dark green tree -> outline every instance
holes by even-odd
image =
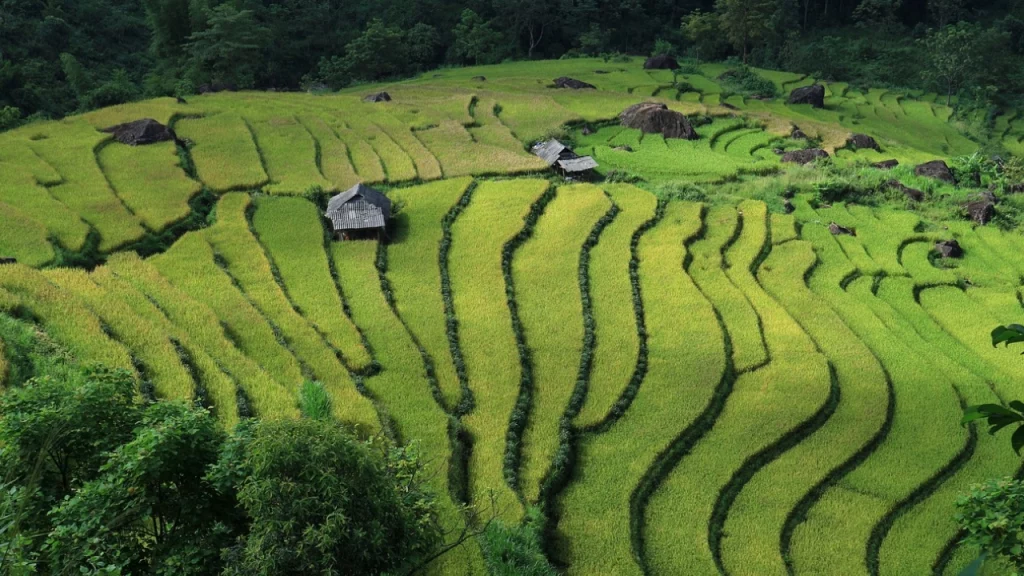
[[[219,83],[232,84],[240,88],[252,88],[262,65],[263,54],[270,38],[269,30],[258,23],[251,10],[240,10],[229,4],[222,4],[209,11],[207,28],[193,33],[189,38],[188,49],[193,69],[199,78]]]
[[[55,527],[47,538],[46,557],[57,571],[76,566],[75,573],[101,574],[116,568],[126,574],[210,574],[219,561],[220,550],[230,542],[233,534],[230,520],[235,514],[233,495],[220,494],[205,477],[207,469],[217,462],[225,435],[209,412],[181,403],[160,402],[148,407],[132,440],[116,449],[99,471],[99,476],[83,485],[76,494],[51,513]]]
[[[503,53],[501,34],[494,30],[492,26],[473,10],[467,9],[462,12],[461,18],[454,30],[454,42],[451,50],[455,59],[462,62],[476,64],[484,64],[495,63],[501,60]]]
[[[935,85],[946,94],[946,106],[950,105],[952,97],[970,76],[976,72],[977,60],[977,40],[980,32],[975,25],[964,22],[931,31],[919,42],[928,56],[928,66],[922,72],[923,78]]]
[[[771,31],[771,23],[777,7],[776,0],[716,0],[715,7],[720,19],[721,30],[736,49],[742,53],[743,62],[746,63],[752,46],[764,40]]]

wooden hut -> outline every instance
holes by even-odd
[[[379,238],[386,233],[386,224],[391,215],[391,201],[382,193],[364,184],[360,183],[346,191],[331,198],[327,206],[326,218],[330,220],[335,240],[346,240],[358,238]]]
[[[544,161],[550,166],[561,172],[564,176],[577,175],[586,175],[599,165],[591,156],[578,156],[574,151],[555,139],[552,139],[534,146],[533,153]]]

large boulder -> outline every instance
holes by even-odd
[[[960,258],[963,256],[964,252],[956,239],[950,239],[952,240],[940,241],[934,245],[935,250],[944,258]]]
[[[385,102],[389,102],[393,100],[387,91],[380,92],[368,95],[363,98],[364,102],[378,103]]]
[[[825,151],[821,149],[806,149],[802,150],[795,150],[787,152],[782,155],[782,162],[801,164],[808,164],[820,158],[828,158],[829,154]]]
[[[889,170],[898,166],[899,164],[898,160],[894,159],[889,159],[891,160],[887,160],[871,164],[872,167],[879,169],[885,170]]]
[[[802,131],[799,127],[794,126],[791,132],[790,137],[794,139],[809,139],[806,133]]]
[[[146,118],[104,129],[103,131],[113,134],[115,140],[123,144],[134,146],[139,145],[144,145],[167,141],[176,141],[177,137],[174,131],[154,119]]]
[[[966,202],[961,206],[965,213],[972,221],[980,225],[985,225],[992,219],[995,214],[995,206],[998,200],[994,194],[988,191],[969,195]]]
[[[662,134],[664,138],[695,140],[699,138],[688,119],[682,113],[671,110],[664,104],[653,102],[645,102],[631,106],[622,112],[619,116],[622,125],[626,127],[640,130],[645,133],[655,133]]]
[[[789,104],[809,104],[815,108],[824,108],[824,104],[825,90],[823,86],[814,83],[814,85],[805,87],[797,88],[792,91],[788,100]]]
[[[866,149],[881,150],[877,142],[873,137],[863,134],[857,134],[855,133],[850,136],[847,142],[856,149]]]
[[[679,65],[676,59],[670,56],[662,54],[651,57],[646,60],[644,64],[644,69],[663,69],[674,70],[679,68]]]
[[[595,89],[595,86],[579,80],[568,77],[559,77],[554,80],[554,87],[562,89],[571,89],[575,90],[584,89]]]
[[[919,176],[928,177],[944,181],[950,183],[955,183],[955,179],[953,174],[946,163],[941,160],[935,160],[919,165],[915,167],[915,174]]]
[[[914,202],[920,202],[924,200],[925,194],[920,190],[911,188],[894,179],[887,181],[888,187],[902,192],[908,199]]]

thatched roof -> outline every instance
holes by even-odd
[[[326,215],[331,221],[335,231],[352,229],[383,228],[391,215],[391,201],[382,193],[364,184],[360,183],[346,191],[331,198],[328,204]]]
[[[177,139],[174,131],[153,119],[146,118],[104,129],[103,131],[114,135],[115,139],[123,144],[130,145],[143,145],[166,141],[172,141]]]

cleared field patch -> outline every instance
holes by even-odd
[[[100,251],[109,251],[143,236],[145,232],[135,215],[130,212],[115,194],[97,163],[95,149],[110,136],[97,132],[84,122],[66,122],[60,131],[44,139],[31,142],[33,149],[61,175],[61,182],[48,188],[52,196],[98,230],[101,237],[99,247]]]
[[[379,427],[378,416],[370,400],[359,394],[352,378],[342,364],[336,352],[331,349],[309,322],[297,313],[275,278],[274,272],[259,243],[250,231],[246,213],[250,206],[250,197],[242,193],[231,193],[222,197],[217,207],[218,223],[205,231],[211,246],[223,260],[226,271],[239,286],[245,296],[275,329],[275,335],[313,377],[324,384],[325,389],[332,398],[332,409],[339,420],[350,423],[364,432],[372,432]],[[323,228],[313,229],[318,232]]]
[[[363,330],[382,367],[381,373],[367,380],[365,385],[393,420],[401,441],[415,441],[424,461],[430,468],[426,475],[438,496],[441,521],[445,527],[458,533],[466,521],[450,497],[449,470],[451,456],[448,435],[449,418],[433,399],[423,363],[415,345],[385,300],[376,266],[378,244],[371,241],[348,241],[331,244],[331,253],[338,275],[338,280],[350,303],[353,319]],[[442,557],[432,569],[439,574],[464,573],[482,573],[482,559],[475,539],[470,538],[461,547]]]
[[[626,413],[604,433],[587,435],[580,443],[577,464],[578,481],[569,486],[558,504],[562,515],[558,527],[566,542],[560,553],[570,563],[569,574],[641,574],[641,569],[634,558],[634,529],[641,529],[646,540],[655,541],[673,528],[660,522],[661,517],[644,516],[644,503],[632,494],[653,489],[671,466],[671,449],[714,396],[725,373],[726,359],[722,337],[712,307],[682,270],[686,250],[683,243],[701,230],[700,205],[677,202],[669,203],[659,224],[639,240],[640,276],[648,334],[650,361],[647,373]],[[658,550],[653,553],[674,554],[674,550]]]
[[[347,365],[354,370],[364,370],[371,364],[372,358],[364,346],[357,328],[345,314],[343,303],[331,273],[329,260],[325,251],[324,220],[315,205],[304,199],[265,197],[258,200],[253,217],[253,227],[271,262],[279,274],[289,297],[297,311],[316,328],[333,347],[340,351]]]
[[[482,182],[474,192],[470,204],[452,226],[452,246],[450,254],[450,273],[455,313],[459,319],[458,336],[475,405],[473,410],[462,419],[474,441],[468,469],[470,501],[478,503],[487,502],[492,490],[506,519],[517,520],[522,514],[517,497],[505,480],[506,430],[520,391],[521,372],[516,342],[506,301],[506,289],[502,268],[503,246],[522,229],[531,205],[547,191],[548,182],[539,180]]]
[[[201,185],[187,176],[180,166],[176,145],[172,142],[162,142],[145,146],[128,146],[116,143],[112,143],[101,148],[97,155],[98,162],[118,195],[149,230],[159,231],[188,215],[190,211],[189,200],[201,190]]]
[[[532,237],[517,251],[512,263],[516,299],[533,369],[531,398],[532,402],[522,440],[521,488],[527,501],[537,501],[542,482],[551,466],[560,442],[559,429],[576,385],[584,334],[579,274],[580,253],[593,228],[612,206],[600,188],[591,185],[561,186],[537,224]]]
[[[642,227],[655,216],[657,201],[654,195],[630,185],[608,185],[604,188],[620,211],[604,230],[597,245],[590,252],[589,275],[592,312],[595,324],[595,341],[593,353],[593,362],[584,403],[574,422],[581,428],[595,426],[606,418],[633,378],[638,377],[637,366],[641,345],[638,313],[642,314],[643,310],[637,307],[639,292],[633,286],[633,244]]]
[[[270,181],[265,188],[270,194],[291,195],[301,195],[314,186],[327,191],[332,191],[337,188],[321,174],[317,164],[317,151],[315,141],[305,127],[294,118],[279,117],[263,121],[248,121],[253,132],[256,145],[266,166]]]
[[[92,310],[114,336],[128,348],[137,364],[142,366],[142,378],[153,385],[156,394],[161,398],[192,400],[195,392],[195,383],[188,371],[182,364],[176,350],[165,331],[134,313],[123,301],[111,294],[91,280],[87,271],[75,269],[55,269],[44,272],[46,278],[69,294],[73,294]]]
[[[219,192],[232,190],[260,188],[269,181],[264,170],[258,149],[244,120],[236,114],[225,112],[202,118],[185,118],[175,123],[175,129],[179,136],[193,142],[190,151],[199,178],[213,190]]]
[[[236,416],[256,416],[266,419],[297,417],[299,413],[295,393],[297,383],[288,381],[278,382],[260,364],[264,357],[246,355],[243,351],[244,342],[238,333],[231,331],[229,325],[218,317],[213,306],[230,306],[237,302],[237,292],[229,281],[224,282],[223,274],[211,275],[208,279],[212,285],[205,292],[202,286],[196,286],[194,292],[201,296],[205,295],[215,304],[211,305],[193,297],[173,284],[158,271],[152,260],[143,261],[133,253],[115,255],[109,260],[106,268],[144,294],[148,300],[158,306],[161,312],[216,362],[237,384],[239,397],[235,403],[238,412],[247,411]],[[217,404],[218,394],[210,383],[213,401],[223,409],[218,415],[223,421],[230,421],[231,416],[222,412],[233,404],[231,400],[223,399]],[[188,268],[188,258],[198,258],[193,254],[182,254],[178,261]],[[243,301],[244,306],[236,310],[241,320],[245,320],[247,304]],[[192,235],[190,242],[197,242],[202,239]],[[253,325],[252,330],[259,330],[259,325]],[[200,245],[195,250],[204,248]]]
[[[387,246],[388,276],[399,315],[432,360],[435,377],[447,408],[456,407],[462,398],[462,385],[457,374],[447,335],[445,308],[441,288],[441,271],[438,258],[443,234],[442,221],[470,186],[472,180],[463,178],[396,190],[391,193],[393,199],[406,204],[399,216],[393,239]]]

